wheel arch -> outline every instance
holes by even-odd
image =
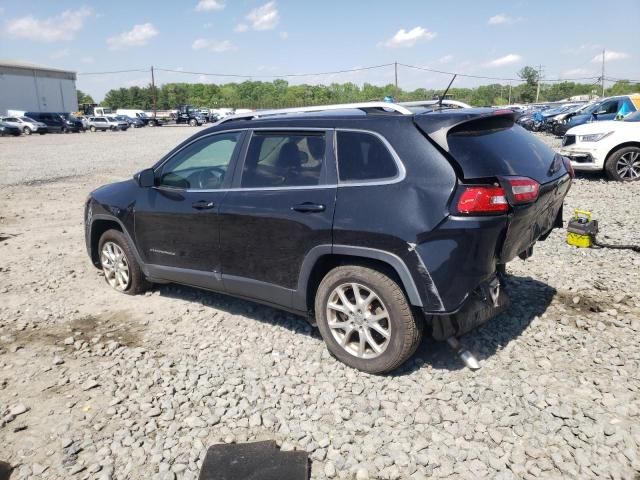
[[[96,267],[100,267],[99,250],[98,246],[101,237],[107,230],[112,229],[118,230],[124,234],[134,255],[144,274],[148,275],[147,269],[130,234],[123,224],[118,218],[103,214],[95,214],[92,219],[90,229],[89,242],[90,250],[90,254],[92,262]]]
[[[114,229],[123,232],[121,224],[114,219],[104,218],[97,218],[92,221],[90,233],[90,237],[91,259],[94,266],[98,267],[100,266],[99,243],[100,239],[105,232],[111,229]]]
[[[306,256],[300,272],[296,299],[294,299],[295,307],[303,311],[312,311],[315,300],[315,294],[321,281],[330,270],[340,265],[358,265],[373,268],[386,274],[395,280],[405,293],[411,305],[419,307],[423,305],[421,297],[413,279],[405,263],[397,256],[389,252],[365,247],[340,246],[322,245],[313,248]]]
[[[611,157],[611,156],[621,149],[628,147],[636,147],[640,148],[640,141],[629,141],[617,145],[610,150],[607,154],[605,158],[605,164]]]

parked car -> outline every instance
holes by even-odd
[[[116,131],[118,130],[125,131],[129,128],[129,124],[127,122],[118,120],[104,116],[100,117],[89,117],[89,128],[92,132],[101,131],[108,131],[106,130]]]
[[[178,124],[185,123],[191,126],[199,126],[207,122],[201,113],[193,107],[189,105],[178,105],[176,108],[175,122]]]
[[[163,119],[155,117],[146,113],[142,110],[136,109],[118,109],[117,112],[118,115],[124,115],[132,118],[136,118],[142,121],[145,126],[161,126],[166,123]]]
[[[86,115],[73,115],[82,123],[82,127],[84,131],[88,130],[89,129],[88,118]]]
[[[258,301],[309,317],[318,328],[332,354],[350,366],[372,373],[391,371],[407,360],[417,348],[425,326],[437,340],[460,335],[503,311],[509,303],[501,282],[501,267],[518,255],[527,259],[537,240],[544,240],[551,230],[562,225],[562,202],[570,187],[570,163],[513,122],[515,114],[509,110],[408,108],[390,103],[369,103],[257,112],[227,118],[183,142],[152,166],[125,181],[107,185],[91,192],[85,207],[86,244],[92,263],[103,270],[107,283],[127,295],[142,292],[147,282],[180,283]]]
[[[112,118],[114,119],[121,122],[126,122],[131,127],[136,128],[140,128],[145,126],[144,122],[140,119],[124,115],[117,115]]]
[[[58,114],[62,119],[66,127],[67,132],[71,132],[76,133],[85,131],[85,128],[83,122],[72,114],[70,113],[65,113],[63,112]]]
[[[594,122],[580,125],[569,130],[563,139],[563,145],[560,153],[570,158],[574,170],[591,171],[600,171],[604,170],[609,178],[620,181],[640,181],[640,110],[625,117],[622,121],[612,121]]]
[[[0,121],[0,136],[20,136],[22,133],[21,129],[15,126],[10,125],[6,122]]]
[[[4,123],[18,128],[26,135],[30,135],[33,133],[37,133],[42,135],[47,133],[48,129],[46,124],[37,121],[31,118],[23,116],[18,116],[14,117],[5,117],[0,119]]]
[[[619,116],[623,116],[636,111],[640,108],[640,94],[634,94],[605,98],[593,104],[589,107],[565,119],[563,124],[563,128],[558,128],[556,133],[564,135],[569,129],[585,123],[609,120],[613,120]]]
[[[567,110],[551,118],[550,123],[550,131],[557,136],[562,137],[567,130],[566,125],[566,120],[573,116],[578,115],[587,110],[593,104],[589,103],[582,104],[578,104]]]
[[[24,116],[31,118],[46,125],[48,132],[53,133],[67,133],[69,130],[68,126],[65,121],[61,118],[59,114],[50,112],[25,112]]]

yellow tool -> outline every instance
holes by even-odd
[[[567,228],[567,244],[582,248],[590,248],[594,246],[596,235],[598,232],[598,224],[597,220],[592,220],[592,216],[591,212],[580,210],[575,210],[574,218],[569,221]]]

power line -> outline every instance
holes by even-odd
[[[467,74],[456,72],[445,71],[405,64],[397,63],[400,65],[409,68],[431,72],[449,75],[456,75],[462,77],[481,79],[491,80],[508,81],[512,81],[523,82],[524,80],[520,78],[508,78],[484,76]],[[597,75],[592,77],[573,78],[551,79],[545,79],[544,82],[563,82],[568,81],[591,80],[599,78]]]
[[[632,83],[640,83],[640,80],[636,79],[622,78],[609,77],[605,77],[606,80],[609,81],[617,82],[620,81],[626,81]]]
[[[156,68],[155,71],[160,71],[183,74],[200,75],[206,76],[225,77],[248,78],[275,78],[296,77],[317,76],[335,74],[348,73],[375,69],[393,66],[395,63],[384,64],[364,67],[360,67],[342,70],[331,71],[327,72],[307,73],[273,75],[264,75],[258,74],[251,75],[233,74],[221,73],[217,72],[213,73],[209,72],[198,72],[160,68]]]
[[[511,82],[523,82],[521,78],[498,77],[467,74],[457,72],[447,71],[394,62],[384,64],[347,69],[323,72],[305,73],[295,73],[275,75],[261,74],[248,75],[244,74],[213,72],[199,72],[156,67],[154,70],[171,73],[190,75],[196,75],[216,77],[220,77],[243,78],[247,79],[256,78],[272,78],[274,79],[283,78],[307,77],[349,73],[391,67],[401,66],[406,68],[452,76],[456,75],[460,77],[488,80]],[[107,75],[125,73],[148,73],[149,69],[129,69],[127,70],[89,72],[79,72],[78,75],[88,76],[91,75]],[[594,80],[598,80],[602,77],[596,76],[588,77],[549,79],[543,80],[546,82],[558,82]]]

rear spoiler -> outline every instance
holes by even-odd
[[[511,128],[515,122],[517,114],[511,110],[475,109],[466,113],[464,108],[453,112],[436,112],[418,115],[414,116],[414,121],[422,131],[428,135],[436,144],[446,151],[450,151],[447,139],[449,135],[477,135],[493,131]]]

